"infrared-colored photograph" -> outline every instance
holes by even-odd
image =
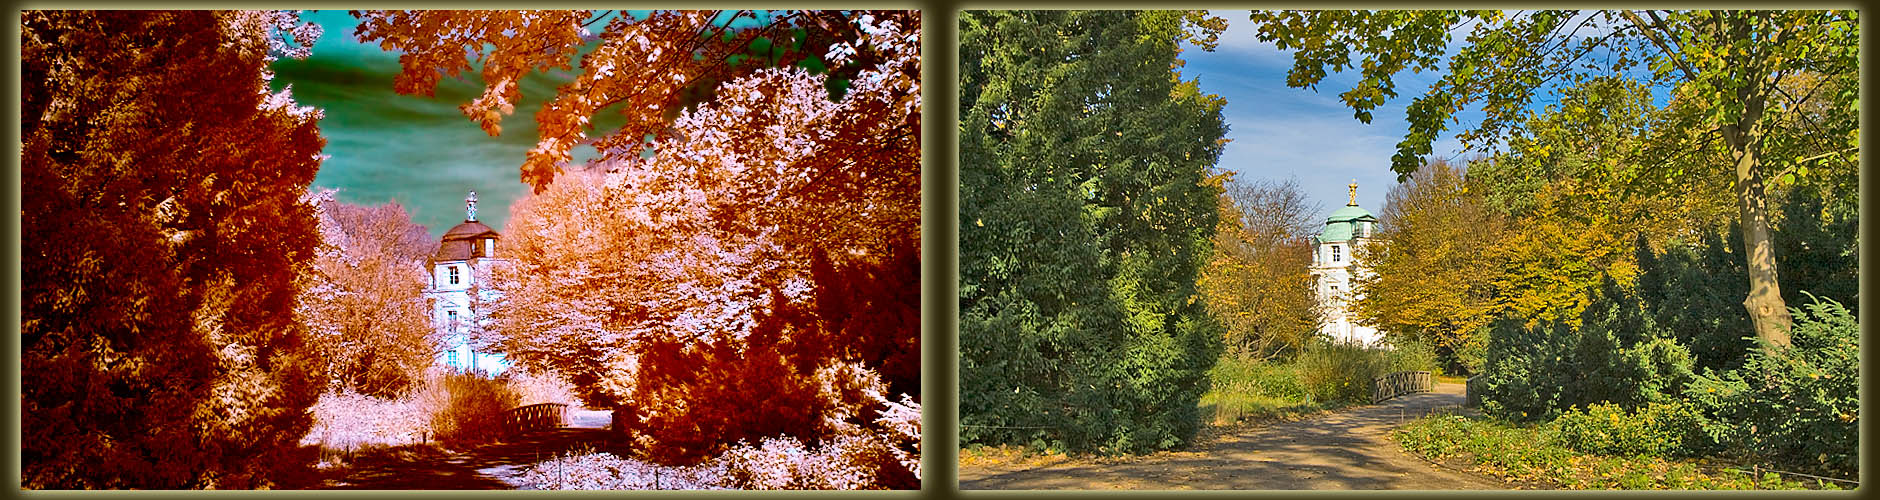
[[[920,276],[920,13],[913,11],[27,11],[20,14],[20,484],[23,489],[361,489],[376,490],[913,489],[921,483]]]

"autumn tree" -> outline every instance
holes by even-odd
[[[437,344],[423,290],[428,278],[424,263],[438,244],[422,226],[414,224],[403,208],[394,202],[370,207],[337,202],[331,189],[308,194],[318,222],[322,243],[302,291],[297,311],[309,328],[309,343],[324,362],[328,390],[349,390],[372,396],[396,397],[414,388],[433,359]]]
[[[1788,313],[1778,282],[1769,188],[1772,179],[1789,179],[1816,164],[1857,162],[1858,154],[1858,13],[1853,11],[1570,11],[1542,10],[1512,14],[1496,11],[1254,11],[1250,18],[1260,25],[1259,38],[1295,52],[1288,85],[1313,88],[1331,71],[1360,68],[1359,82],[1340,95],[1358,119],[1369,122],[1372,110],[1398,95],[1393,77],[1404,70],[1445,72],[1408,107],[1409,130],[1393,159],[1393,169],[1404,177],[1416,170],[1455,114],[1470,105],[1485,111],[1484,121],[1459,135],[1468,147],[1493,149],[1537,96],[1599,76],[1642,73],[1698,107],[1688,126],[1697,140],[1680,149],[1718,153],[1733,186],[1736,217],[1743,241],[1749,291],[1742,304],[1752,317],[1757,336],[1777,346],[1787,345]],[[1799,95],[1785,90],[1785,82],[1811,74],[1823,75],[1843,91],[1826,97],[1827,120],[1799,112],[1806,104]],[[1629,170],[1679,178],[1700,174],[1667,162],[1640,162],[1626,166]],[[1788,120],[1804,122],[1819,132],[1791,140],[1777,139],[1771,129]],[[1467,31],[1461,47],[1449,55],[1453,33]]]
[[[492,136],[500,134],[502,121],[522,98],[520,79],[530,73],[581,68],[535,116],[540,140],[521,165],[522,180],[540,192],[570,163],[575,146],[590,145],[605,156],[632,157],[675,132],[669,126],[681,111],[713,99],[719,85],[766,68],[798,66],[828,77],[823,84],[847,87],[862,71],[881,67],[890,56],[867,49],[865,39],[877,36],[857,26],[910,25],[918,22],[914,11],[653,11],[637,17],[624,13],[611,17],[588,10],[548,11],[353,11],[362,20],[355,33],[360,39],[400,53],[401,71],[394,84],[399,93],[432,96],[441,79],[473,72],[483,81],[484,93],[460,109]],[[616,110],[626,117],[621,128],[591,138],[592,118],[604,110]],[[881,78],[918,82],[918,66],[901,66],[899,74],[874,73]],[[918,91],[898,105],[916,105]],[[604,19],[608,20],[598,33],[587,28]]]
[[[960,57],[960,349],[962,442],[1048,443],[1072,449],[1131,453],[1174,447],[1190,439],[1200,424],[1195,403],[1207,388],[1206,373],[1220,355],[1221,330],[1209,315],[1196,283],[1208,257],[1218,214],[1218,188],[1206,182],[1208,170],[1220,156],[1226,129],[1220,113],[1225,102],[1177,74],[1182,42],[1209,43],[1225,22],[1197,12],[1074,11],[963,12]]]
[[[834,69],[821,75],[799,66],[693,65],[695,48],[717,58],[764,34],[790,33],[789,24],[731,28],[712,12],[659,12],[610,22],[599,47],[580,57],[586,71],[536,117],[543,126],[543,145],[526,160],[524,179],[539,190],[516,206],[505,239],[515,260],[492,281],[504,296],[491,311],[490,345],[526,368],[565,374],[587,405],[611,408],[650,459],[685,464],[714,456],[737,442],[782,435],[824,444],[860,440],[877,450],[911,444],[889,439],[878,414],[918,396],[919,18],[911,12],[783,13],[778,23],[838,22],[804,29],[846,33],[819,53],[830,68],[862,67],[836,100],[827,92]],[[542,39],[579,44],[580,23],[536,21],[537,12],[365,13],[362,32],[408,49],[405,78],[438,70],[423,54],[463,54],[466,42],[482,50],[484,38],[442,39],[413,35],[438,25],[484,25],[495,49],[482,63],[492,95],[503,95],[499,66],[538,55]],[[579,169],[552,158],[563,127],[581,123],[613,102],[630,102],[628,126],[595,143],[599,158]],[[706,98],[667,119],[640,106],[653,101],[671,110],[685,78],[725,77]],[[874,485],[913,485],[913,471],[881,450]],[[506,19],[531,19],[525,39],[498,38]]]
[[[1492,284],[1501,269],[1500,263],[1489,250],[1506,234],[1506,222],[1483,203],[1480,189],[1471,190],[1462,168],[1436,160],[1416,170],[1406,182],[1391,187],[1380,215],[1375,244],[1360,246],[1355,252],[1355,260],[1372,271],[1356,279],[1355,287],[1362,296],[1350,306],[1359,322],[1385,332],[1430,342],[1471,372],[1480,368],[1476,354],[1486,344],[1483,330],[1501,309]]]
[[[1219,173],[1214,180],[1224,183],[1218,203],[1220,216],[1212,246],[1213,255],[1201,273],[1200,286],[1211,314],[1225,328],[1225,344],[1230,354],[1261,359],[1298,351],[1319,327],[1313,278],[1310,274],[1316,207],[1310,205],[1295,181],[1241,181]]]
[[[319,239],[310,207],[299,202],[321,162],[320,111],[296,105],[288,91],[269,92],[268,65],[275,53],[302,56],[320,34],[318,25],[299,23],[292,13],[193,11],[30,11],[21,13],[21,485],[27,488],[245,488],[269,486],[281,468],[296,466],[290,454],[310,424],[307,409],[318,395],[317,359],[303,343],[304,328],[292,313],[298,292],[295,279],[313,257]]]

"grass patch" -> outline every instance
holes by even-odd
[[[1210,372],[1211,389],[1201,397],[1199,403],[1201,414],[1215,426],[1227,426],[1246,421],[1290,419],[1324,410],[1325,406],[1316,401],[1301,381],[1301,368],[1295,364],[1242,359],[1232,356],[1224,356]]]
[[[1505,480],[1538,482],[1566,489],[1672,489],[1733,490],[1762,489],[1843,489],[1832,482],[1786,478],[1772,472],[1758,476],[1738,471],[1733,464],[1714,463],[1706,459],[1674,459],[1649,455],[1612,456],[1577,452],[1565,444],[1558,426],[1551,424],[1517,424],[1484,417],[1468,417],[1450,414],[1430,416],[1410,422],[1393,431],[1391,437],[1408,451],[1438,462],[1456,458],[1469,463],[1474,471],[1500,477]]]
[[[1062,452],[1037,449],[1032,447],[1015,445],[1000,445],[994,446],[974,444],[961,448],[959,455],[959,466],[965,467],[970,466],[1020,465],[1027,467],[1034,467],[1063,462],[1071,458]]]

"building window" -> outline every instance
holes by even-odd
[[[447,352],[447,364],[453,366],[457,366],[459,363],[459,353],[454,349]]]
[[[1341,251],[1339,246],[1334,245],[1330,247],[1331,251],[1331,262],[1341,262]],[[455,275],[453,270],[452,283],[455,283]]]
[[[452,333],[456,333],[458,330],[458,312],[453,310],[447,312],[447,329]]]
[[[453,285],[460,284],[460,272],[458,267],[454,266],[448,266],[448,283]]]
[[[486,238],[484,241],[485,256],[489,257],[493,257],[494,249],[493,251],[494,243],[494,238]]]
[[[1361,238],[1367,236],[1368,224],[1363,222],[1354,223],[1355,227],[1355,236]]]

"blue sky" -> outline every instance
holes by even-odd
[[[1413,98],[1425,92],[1438,75],[1405,72],[1397,76],[1398,96],[1373,112],[1371,124],[1360,122],[1337,96],[1358,79],[1353,72],[1331,74],[1314,90],[1287,87],[1285,77],[1292,64],[1292,55],[1258,39],[1245,11],[1217,11],[1213,14],[1229,20],[1229,30],[1221,35],[1219,47],[1213,53],[1190,48],[1183,53],[1182,77],[1198,80],[1203,91],[1224,96],[1230,140],[1218,165],[1244,180],[1296,180],[1310,201],[1320,205],[1320,218],[1347,203],[1347,184],[1357,179],[1359,206],[1376,213],[1382,210],[1386,191],[1396,183],[1396,174],[1390,170],[1390,160],[1407,129],[1406,108]],[[1433,144],[1436,156],[1454,157],[1462,147],[1450,132]],[[1479,121],[1482,115],[1478,110],[1460,114],[1462,125]]]
[[[1347,185],[1356,179],[1360,206],[1376,214],[1382,211],[1386,192],[1397,183],[1389,163],[1399,141],[1407,134],[1406,107],[1442,75],[1437,71],[1418,74],[1406,70],[1395,77],[1398,95],[1374,111],[1371,124],[1360,122],[1337,96],[1358,80],[1355,69],[1330,74],[1313,90],[1287,87],[1285,80],[1293,55],[1259,39],[1246,11],[1216,11],[1212,13],[1229,21],[1229,29],[1220,36],[1218,49],[1211,52],[1190,48],[1181,55],[1187,63],[1181,70],[1184,79],[1199,79],[1202,90],[1225,97],[1230,141],[1218,165],[1244,180],[1297,180],[1310,202],[1319,204],[1321,217],[1347,203]],[[1433,156],[1461,164],[1477,152],[1464,151],[1456,133],[1480,123],[1485,114],[1475,107],[1462,110],[1432,145]],[[1539,112],[1557,99],[1557,92],[1542,87],[1528,109]],[[1462,45],[1468,29],[1455,30],[1448,49],[1453,54]],[[1591,29],[1576,34],[1579,39],[1608,31],[1595,18]],[[1654,104],[1664,106],[1669,98],[1668,88],[1654,88]],[[1634,78],[1649,77],[1642,69],[1627,72]],[[1574,19],[1592,17],[1589,11]]]

